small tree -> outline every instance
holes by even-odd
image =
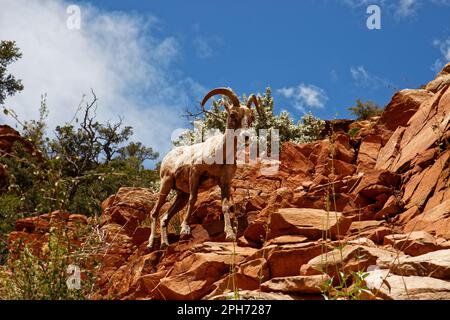
[[[18,92],[23,90],[23,86],[21,80],[17,80],[13,75],[7,73],[7,66],[22,57],[20,50],[16,47],[16,43],[13,41],[1,41],[0,44],[0,105],[3,105],[5,100],[7,96],[11,96]]]
[[[356,102],[356,106],[349,107],[348,110],[350,110],[352,114],[356,116],[358,121],[359,120],[365,120],[373,116],[381,115],[380,114],[385,110],[374,102],[369,100],[370,101],[363,102],[359,99],[357,99]]]

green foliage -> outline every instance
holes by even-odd
[[[334,279],[331,277],[324,281],[321,288],[322,294],[326,300],[361,300],[364,294],[372,295],[366,284],[364,280],[369,274],[361,271],[352,272],[352,271],[348,273],[339,272],[338,281],[339,285],[334,285]],[[351,283],[350,287],[347,283]]]
[[[350,110],[352,114],[356,116],[358,121],[359,120],[365,120],[373,116],[375,116],[380,115],[383,111],[384,109],[377,105],[375,102],[371,101],[362,102],[360,99],[356,99],[356,106],[349,107],[348,110]]]
[[[158,153],[138,142],[132,142],[125,144],[133,132],[131,126],[124,126],[121,119],[115,123],[101,123],[96,120],[94,107],[96,100],[95,94],[93,102],[86,104],[81,123],[69,123],[55,128],[55,138],[46,137],[46,128],[45,119],[48,113],[44,99],[41,105],[39,120],[23,123],[23,136],[36,146],[37,152],[30,153],[19,144],[14,146],[14,151],[10,157],[2,157],[0,161],[7,169],[9,180],[8,192],[21,196],[23,203],[20,209],[24,212],[37,212],[42,213],[57,210],[64,210],[91,215],[99,211],[101,201],[111,194],[115,193],[121,185],[132,186],[150,187],[158,177],[157,171],[144,169],[143,162],[148,159],[152,160],[158,157]]]
[[[278,129],[279,133],[280,143],[291,141],[302,143],[310,142],[319,139],[321,132],[325,126],[325,122],[315,117],[310,113],[304,115],[300,121],[295,122],[293,118],[289,112],[285,110],[276,115],[274,109],[274,98],[273,100],[271,89],[267,88],[265,92],[262,96],[258,95],[258,100],[260,107],[261,113],[254,111],[254,120],[251,126],[259,133],[259,129]],[[226,120],[227,114],[221,107],[220,101],[213,100],[210,113],[205,113],[203,118],[196,119],[198,127],[203,130],[201,133],[203,139],[207,130],[218,130],[224,133],[226,126]],[[184,144],[189,144],[195,142],[195,134],[194,130],[187,130],[181,136],[173,145],[178,146]],[[247,97],[244,96],[243,101],[245,105],[247,102]]]
[[[95,255],[96,249],[94,241],[87,242],[83,247],[76,247],[71,244],[70,239],[71,235],[65,230],[59,230],[56,228],[52,228],[49,233],[49,239],[38,252],[30,245],[19,242],[13,243],[14,250],[18,256],[6,268],[0,269],[0,299],[39,300],[61,300],[84,299],[88,299],[93,292],[95,279],[92,272],[87,270],[92,270],[96,268],[95,259],[91,258]],[[81,272],[80,288],[70,288],[67,283],[68,277],[68,266],[72,264],[79,267]],[[84,231],[91,232],[90,226],[86,226]]]
[[[6,236],[12,229],[16,219],[57,210],[84,214],[91,216],[99,213],[102,201],[115,192],[122,186],[148,187],[157,192],[159,176],[158,171],[144,168],[143,162],[148,159],[153,160],[159,155],[139,142],[127,142],[133,131],[131,127],[123,125],[121,119],[115,123],[102,123],[98,122],[92,109],[96,100],[94,95],[94,101],[86,105],[81,123],[67,123],[54,129],[54,138],[46,134],[47,125],[45,121],[48,114],[44,97],[41,104],[39,120],[20,122],[12,110],[8,111],[22,126],[22,136],[35,146],[35,150],[31,151],[19,142],[14,143],[11,154],[0,156],[0,164],[5,170],[8,181],[0,192],[0,216],[2,220],[0,226],[0,253],[4,263],[6,251]]]
[[[17,47],[15,41],[1,41],[0,44],[0,105],[3,104],[7,96],[11,96],[20,91],[23,90],[23,86],[20,80],[15,79],[13,75],[7,73],[7,66],[12,63],[19,59],[22,55]]]
[[[353,138],[356,137],[356,136],[360,130],[361,129],[357,127],[353,127],[355,128],[352,128],[348,131],[348,135]]]

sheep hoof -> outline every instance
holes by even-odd
[[[182,229],[180,233],[181,236],[186,236],[190,235],[191,231],[189,226],[188,225],[184,225],[183,224]]]
[[[167,248],[169,245],[168,243],[164,242],[162,242],[160,246],[160,250],[161,248],[162,250]]]
[[[226,236],[225,240],[228,241],[235,241],[236,239],[236,237],[234,233],[227,233]]]

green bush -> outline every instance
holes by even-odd
[[[363,102],[359,99],[356,100],[356,105],[348,108],[351,112],[351,113],[357,117],[357,120],[366,120],[373,116],[377,116],[381,114],[384,110],[385,109],[379,106],[375,103],[376,102],[370,101]]]
[[[74,247],[69,240],[72,236],[65,230],[59,230],[53,227],[49,233],[48,241],[42,247],[39,252],[35,252],[31,245],[23,243],[19,241],[13,244],[13,252],[18,255],[0,270],[0,299],[17,300],[59,300],[88,299],[94,292],[95,277],[93,271],[98,265],[94,259],[96,248],[94,237],[89,237],[89,241],[84,243],[82,247]],[[69,265],[75,265],[80,268],[80,287],[72,288],[68,285],[69,275]],[[88,225],[85,232],[93,232]],[[99,244],[101,239],[97,239]]]

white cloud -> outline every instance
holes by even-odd
[[[385,1],[380,1],[374,0],[376,1],[370,0],[343,0],[343,2],[353,8],[359,8],[357,7],[367,6],[371,4],[378,4],[379,2],[383,2]]]
[[[387,80],[368,72],[364,66],[351,66],[350,71],[351,75],[356,86],[366,88],[373,89],[377,89],[381,87],[391,88],[396,89],[395,85]]]
[[[330,78],[332,82],[336,82],[338,80],[339,76],[337,71],[333,69],[330,72]]]
[[[419,1],[415,0],[399,0],[395,13],[401,18],[403,18],[411,16],[415,14],[417,10],[419,5]]]
[[[69,4],[63,0],[28,1],[24,0],[0,0],[0,39],[16,40],[23,54],[23,58],[11,65],[10,70],[17,78],[22,79],[25,87],[24,91],[6,100],[7,105],[15,109],[21,119],[37,118],[41,94],[47,93],[47,100],[50,111],[49,124],[50,129],[72,118],[83,94],[89,94],[92,87],[99,98],[97,113],[100,120],[117,120],[119,116],[124,116],[124,123],[134,126],[135,132],[134,139],[139,140],[163,153],[169,149],[171,132],[176,128],[183,125],[182,112],[193,101],[198,101],[204,88],[194,80],[181,74],[173,64],[181,57],[181,46],[175,37],[157,38],[152,31],[159,26],[155,17],[115,12],[106,12],[89,5],[81,7],[81,30],[69,30],[66,26],[67,14],[66,9]],[[10,121],[3,116],[1,121]]]
[[[207,58],[212,56],[213,54],[213,49],[210,43],[205,38],[201,37],[196,37],[193,42],[194,47],[195,45],[197,55],[201,58]]]
[[[386,13],[392,16],[398,20],[402,20],[405,18],[409,18],[417,14],[419,10],[419,8],[428,3],[429,4],[445,6],[450,6],[450,0],[396,0],[392,1],[382,0],[341,0],[344,4],[354,9],[359,9],[364,8],[372,4],[376,4],[380,6],[382,10],[382,14]]]
[[[440,72],[444,65],[449,61],[450,61],[450,37],[446,38],[448,39],[443,40],[439,39],[435,39],[433,42],[433,45],[438,48],[442,56],[441,58],[436,59],[432,66],[431,65],[431,70],[436,73]]]
[[[301,83],[301,84],[295,87],[288,87],[282,88],[277,90],[277,93],[286,98],[294,101],[295,107],[304,112],[306,107],[315,108],[323,108],[328,100],[328,96],[324,90],[314,85]]]

